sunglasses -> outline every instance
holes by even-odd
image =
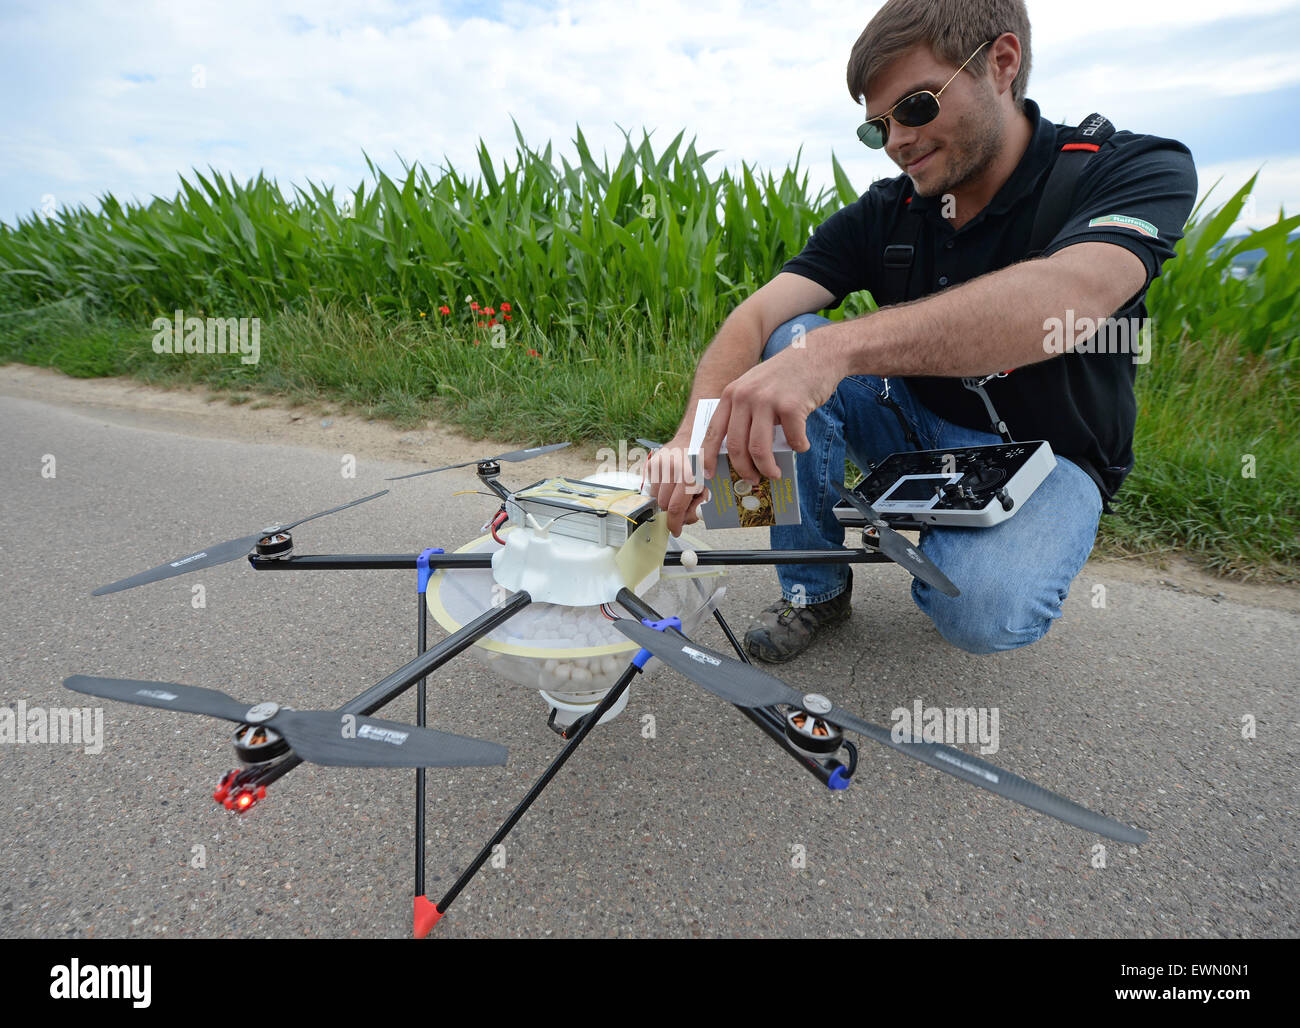
[[[940,113],[939,97],[984,47],[995,41],[996,37],[983,43],[957,70],[944,86],[936,93],[927,90],[914,93],[897,102],[891,110],[862,124],[857,130],[858,137],[867,146],[873,149],[881,149],[887,144],[889,133],[888,122],[891,118],[906,127],[921,127],[933,121]]]

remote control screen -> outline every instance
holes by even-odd
[[[951,476],[943,475],[911,478],[902,480],[888,493],[887,500],[892,501],[912,501],[929,500],[935,497],[937,489],[945,485],[951,480]]]

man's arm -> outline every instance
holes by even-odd
[[[670,532],[679,534],[684,524],[699,520],[695,514],[703,489],[702,483],[688,483],[685,479],[688,468],[684,453],[690,440],[696,407],[701,399],[721,396],[726,387],[758,365],[767,340],[780,325],[800,315],[821,310],[834,300],[834,296],[819,284],[798,275],[783,272],[755,292],[733,311],[701,358],[681,424],[674,438],[653,456],[648,466],[649,479],[659,504],[668,514]]]
[[[1122,309],[1146,285],[1146,271],[1141,260],[1129,251],[1109,243],[1091,242],[1071,246],[1044,260],[1028,261],[981,277],[955,289],[924,300],[879,312],[882,319],[859,332],[844,332],[830,344],[842,349],[846,375],[871,374],[886,376],[980,376],[1045,361],[1058,354],[1045,346],[1045,321],[1075,311],[1075,318],[1103,319]]]
[[[790,349],[754,367],[727,385],[702,446],[702,465],[706,479],[715,472],[717,453],[725,436],[731,468],[754,483],[761,475],[773,478],[781,476],[771,450],[774,426],[780,423],[793,450],[807,451],[806,418],[829,399],[842,379],[850,375],[909,376],[980,376],[1039,362],[1058,355],[1044,345],[1044,322],[1073,310],[1076,318],[1109,318],[1144,288],[1148,275],[1142,260],[1121,246],[1100,242],[1085,242],[1070,246],[1047,258],[1023,262],[919,301],[885,308],[864,317],[823,327],[808,335],[804,348]]]
[[[780,325],[801,315],[821,310],[835,298],[820,285],[799,275],[784,273],[778,275],[740,304],[727,319],[700,360],[689,400],[677,434],[689,436],[694,419],[695,409],[700,399],[718,397],[724,388],[758,364],[767,340]]]

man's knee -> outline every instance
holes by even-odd
[[[807,335],[814,330],[830,323],[829,319],[813,314],[806,314],[795,318],[779,326],[767,340],[762,356],[763,361],[792,346],[798,346]]]
[[[913,595],[918,607],[930,618],[941,635],[947,642],[971,654],[984,655],[1020,648],[1037,641],[1047,634],[1053,621],[1060,617],[1062,597],[1054,602],[1051,596],[1027,594],[1013,582],[994,581],[976,585],[963,584],[961,595],[953,599],[920,582],[914,582]]]

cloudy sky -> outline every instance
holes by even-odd
[[[362,150],[393,175],[404,161],[474,170],[476,141],[483,138],[498,163],[514,152],[513,116],[530,144],[570,153],[576,124],[597,150],[621,148],[621,128],[649,132],[660,147],[683,129],[704,150],[720,150],[710,168],[748,164],[780,171],[801,151],[813,185],[829,184],[832,151],[860,190],[897,169],[856,142],[857,113],[843,82],[848,49],[880,3],[836,0],[768,0],[760,3],[660,0],[459,3],[440,0],[206,0],[0,0],[0,219],[9,223],[52,204],[89,204],[108,191],[122,200],[175,195],[178,173],[210,166],[246,180],[261,169],[284,187],[309,181],[352,189],[366,174]],[[1076,123],[1096,109],[1122,128],[1181,139],[1194,152],[1203,189],[1224,177],[1211,202],[1224,199],[1262,165],[1250,224],[1263,225],[1300,207],[1300,0],[1254,0],[1250,5],[1194,0],[1089,0],[1085,12],[1063,0],[1030,0],[1034,66],[1029,93],[1055,121]]]

